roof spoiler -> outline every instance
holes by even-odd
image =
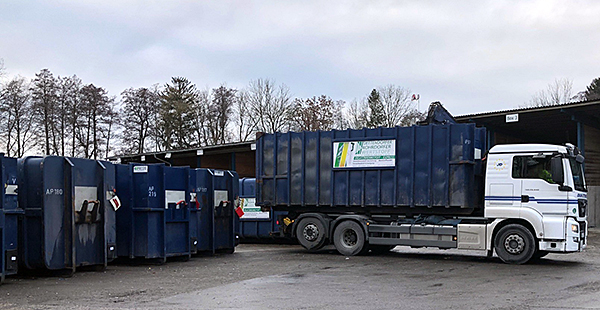
[[[446,124],[453,124],[457,123],[453,116],[444,108],[440,102],[437,101],[430,104],[427,116],[423,121],[418,122],[418,125],[441,124],[441,125]]]

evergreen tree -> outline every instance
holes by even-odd
[[[600,98],[600,78],[595,78],[591,83],[586,89],[585,94],[586,99],[589,100],[599,100]]]
[[[369,118],[367,122],[367,127],[372,128],[376,128],[385,125],[385,114],[384,107],[381,101],[379,92],[374,88],[367,99],[368,105],[370,112]]]
[[[159,135],[164,150],[189,148],[198,145],[194,138],[196,131],[195,115],[193,110],[198,100],[198,91],[195,85],[187,79],[183,77],[173,77],[170,84],[166,84],[164,90],[160,95],[159,118]]]

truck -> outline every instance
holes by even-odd
[[[386,252],[397,246],[426,247],[449,249],[479,250],[491,257],[495,253],[504,263],[521,264],[538,259],[550,253],[567,253],[583,251],[587,244],[587,192],[583,169],[584,157],[575,145],[527,144],[507,144],[486,148],[486,129],[469,123],[456,123],[451,114],[437,102],[430,106],[426,120],[414,126],[406,127],[258,134],[256,144],[257,204],[265,211],[271,210],[288,212],[287,217],[281,219],[280,234],[294,238],[308,251],[316,251],[332,243],[340,254],[350,256],[370,252]]]

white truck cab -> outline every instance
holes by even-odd
[[[486,167],[484,217],[494,220],[487,227],[487,249],[494,249],[503,261],[519,263],[533,252],[533,257],[541,257],[550,252],[574,252],[581,251],[587,246],[587,191],[582,168],[584,159],[577,148],[569,144],[562,146],[542,144],[495,145],[488,153]],[[526,245],[532,242],[537,246],[534,250]],[[522,232],[524,226],[533,236],[529,236],[528,232]]]

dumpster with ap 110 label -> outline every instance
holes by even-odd
[[[18,161],[19,206],[24,210],[21,233],[22,244],[20,260],[27,269],[43,271],[62,271],[73,274],[78,267],[91,266],[97,269],[104,269],[109,261],[115,258],[116,249],[115,212],[119,205],[113,203],[118,200],[115,189],[115,166],[109,162],[94,160],[53,156],[44,157],[26,157]]]
[[[122,207],[117,214],[118,256],[133,259],[140,259],[157,260],[164,263],[168,257],[190,258],[191,252],[190,219],[189,191],[190,167],[169,167],[162,164],[141,165],[136,163],[126,165],[117,165],[117,191],[124,193],[120,196]]]
[[[200,169],[193,169],[190,180],[190,193],[192,202],[191,215],[191,226],[192,235],[195,241],[195,251],[213,253],[217,252],[234,253],[236,244],[235,219],[237,216],[235,210],[237,208],[239,192],[239,178],[236,172],[232,171],[228,171],[198,168]]]
[[[244,214],[239,220],[237,226],[237,232],[241,242],[263,241],[274,238],[283,237],[279,223],[288,213],[284,211],[261,211],[260,207],[255,205],[256,197],[256,178],[243,178],[239,180],[240,200],[240,205]]]

